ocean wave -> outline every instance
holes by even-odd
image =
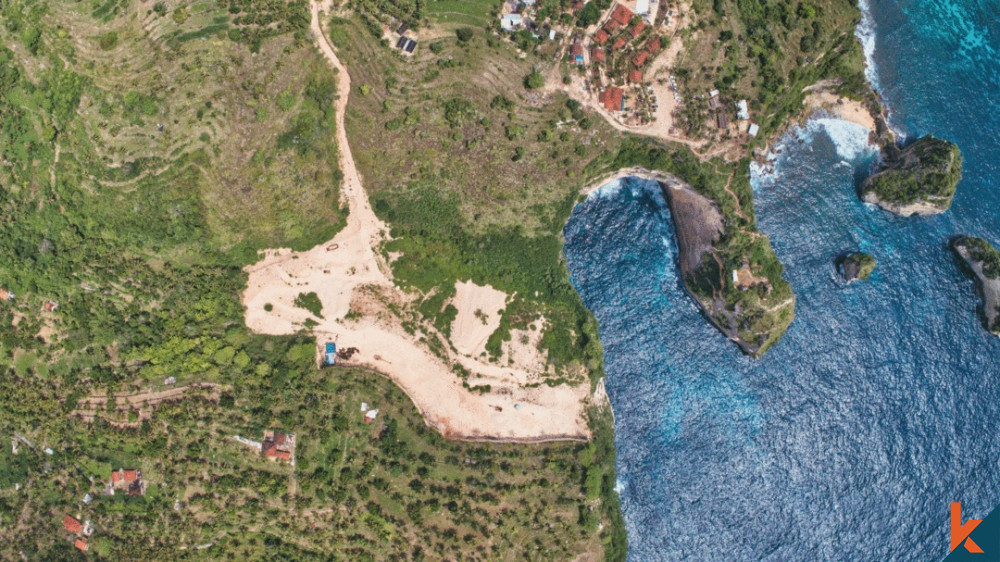
[[[865,71],[866,78],[874,90],[879,91],[880,89],[878,78],[877,66],[874,58],[876,41],[876,25],[871,11],[871,7],[868,0],[858,0],[858,6],[861,12],[861,18],[855,29],[855,35],[861,44],[863,51],[866,64]]]
[[[796,149],[805,146],[811,146],[817,135],[824,134],[832,143],[842,164],[852,165],[860,159],[869,157],[877,153],[877,147],[869,142],[869,130],[861,125],[836,117],[818,113],[806,121],[804,125],[794,127],[774,144],[763,162],[753,161],[750,166],[751,186],[754,190],[774,184],[782,175],[782,169]]]

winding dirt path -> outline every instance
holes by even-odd
[[[322,22],[332,3],[328,0],[311,4],[311,29],[320,50],[337,74],[338,97],[335,104],[339,164],[344,176],[341,188],[349,209],[346,227],[331,240],[302,253],[280,248],[266,251],[261,261],[248,267],[249,283],[242,296],[248,328],[260,333],[279,335],[311,330],[321,343],[334,340],[340,349],[355,347],[359,351],[343,364],[369,369],[393,379],[414,403],[428,424],[450,438],[498,441],[535,441],[590,438],[584,414],[589,398],[589,384],[527,387],[530,383],[541,382],[541,374],[489,363],[443,349],[436,356],[426,344],[441,335],[405,329],[397,313],[416,298],[394,286],[391,271],[379,251],[388,238],[388,228],[373,212],[351,153],[344,122],[351,86],[350,76],[323,31]],[[323,305],[320,317],[294,305],[299,294],[315,292]],[[457,363],[470,373],[466,383],[470,386],[490,386],[489,393],[470,392],[453,369]]]

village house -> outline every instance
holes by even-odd
[[[649,54],[648,52],[644,50],[634,57],[633,62],[636,68],[642,68],[646,64]]]
[[[627,26],[635,14],[630,10],[621,4],[617,4],[612,12],[610,16],[611,19],[621,26]]]
[[[120,469],[111,473],[110,484],[109,488],[113,496],[115,490],[124,491],[130,496],[141,496],[145,494],[145,487],[140,470],[134,469]]]
[[[630,70],[628,78],[630,82],[638,84],[642,82],[643,74],[642,69],[634,68]]]
[[[601,63],[605,62],[606,58],[604,51],[597,47],[592,47],[590,56],[592,62],[597,63]]]
[[[261,453],[266,457],[272,460],[279,460],[288,461],[294,466],[294,453],[296,441],[295,434],[277,432],[273,430],[268,430],[264,432],[264,438],[261,444]]]
[[[620,37],[612,44],[611,51],[616,51],[620,49],[625,46],[627,42],[624,38]]]
[[[581,43],[577,41],[571,47],[571,56],[574,63],[578,65],[583,65],[585,61],[584,58],[584,51],[583,47]]]
[[[623,111],[625,107],[624,92],[621,87],[609,87],[599,94],[599,102],[609,111]]]
[[[593,40],[596,44],[600,45],[606,43],[610,37],[610,34],[602,28],[598,30],[594,36]]]
[[[74,546],[78,549],[86,553],[88,549],[88,545],[87,541],[81,538],[77,538],[75,542],[74,541]]]
[[[15,297],[14,293],[8,291],[0,288],[0,301],[14,301],[16,297]]]
[[[83,525],[76,519],[66,514],[63,521],[63,525],[66,530],[74,534],[79,534],[83,532]]]
[[[641,21],[630,29],[630,33],[633,38],[638,38],[646,28],[647,26],[645,23]]]

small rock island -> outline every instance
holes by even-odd
[[[849,282],[857,280],[864,280],[868,278],[874,270],[876,266],[876,260],[871,254],[856,252],[844,255],[839,258],[836,263],[837,269],[845,280]]]
[[[954,252],[964,261],[966,272],[971,272],[976,281],[977,289],[982,299],[982,313],[984,325],[991,333],[1000,336],[1000,253],[988,242],[980,238],[965,236],[958,236],[951,241],[951,246]]]
[[[927,135],[902,149],[886,150],[886,163],[880,171],[867,179],[861,187],[860,196],[865,202],[872,203],[901,216],[940,214],[950,208],[957,184],[962,176],[962,157],[958,146],[950,142]]]

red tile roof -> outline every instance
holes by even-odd
[[[83,527],[79,521],[74,518],[70,516],[66,515],[63,521],[63,524],[66,530],[73,533],[80,533],[83,531]]]
[[[262,451],[263,455],[270,457],[276,457],[278,452],[275,444],[271,443],[266,443],[263,447]]]
[[[80,550],[85,552],[88,550],[88,546],[87,542],[83,539],[78,539],[75,541],[74,546]]]
[[[584,51],[583,50],[582,44],[578,43],[574,43],[571,47],[571,55],[575,57],[578,56],[582,56]]]
[[[610,34],[603,29],[597,31],[594,37],[594,42],[598,44],[602,44],[610,38]]]
[[[632,68],[629,73],[629,81],[634,83],[638,83],[642,82],[643,76],[643,72],[636,68]]]
[[[591,51],[591,60],[594,62],[603,62],[606,60],[605,53],[599,47],[594,47]]]
[[[290,460],[291,456],[290,452],[286,451],[276,451],[275,457],[284,460]]]
[[[648,42],[646,48],[649,52],[654,54],[660,50],[661,46],[661,42],[660,37],[657,36]]]
[[[599,96],[599,101],[610,111],[620,111],[623,105],[624,93],[622,89],[618,87],[612,87],[603,91]]]
[[[611,15],[611,19],[622,25],[627,25],[634,15],[632,11],[620,4],[617,4]]]
[[[613,20],[608,20],[603,27],[609,35],[613,35],[615,31],[617,31],[622,25],[617,22]]]
[[[123,470],[124,476],[124,482],[129,483],[134,482],[137,478],[137,470]]]
[[[630,29],[630,33],[634,39],[635,38],[638,37],[647,27],[644,22],[640,21],[639,23],[634,26]]]
[[[118,471],[112,471],[111,476],[111,480],[112,484],[114,484],[118,482],[121,478],[121,473]]]
[[[276,433],[278,432],[274,433],[274,443],[277,445],[282,445],[286,442],[287,436],[286,434],[282,433]]]
[[[613,50],[617,50],[621,48],[626,45],[626,40],[623,38],[619,37],[613,44],[611,48]]]
[[[634,57],[633,62],[636,67],[640,68],[645,65],[645,64],[650,53],[644,50]]]

